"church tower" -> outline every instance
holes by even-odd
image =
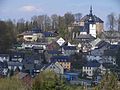
[[[90,8],[89,19],[88,23],[89,27],[89,34],[90,34],[94,37],[96,38],[96,25],[93,14],[92,13],[92,5]]]

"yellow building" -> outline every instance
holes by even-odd
[[[71,69],[71,62],[64,62],[60,61],[59,63],[62,67],[63,66],[64,69],[69,70]]]
[[[71,68],[71,64],[70,60],[71,60],[69,56],[53,56],[50,58],[51,62],[57,61],[61,66],[64,66],[62,67],[66,70],[70,70]]]

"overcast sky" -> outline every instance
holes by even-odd
[[[16,19],[23,18],[29,20],[34,15],[49,14],[47,15],[55,14],[62,15],[66,12],[77,13],[79,12],[85,15],[89,13],[89,8],[92,4],[93,9],[93,13],[98,16],[102,19],[105,20],[107,15],[112,12],[116,13],[116,14],[120,13],[120,0],[0,0],[0,19],[5,20],[10,18],[11,19]]]

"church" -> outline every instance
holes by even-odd
[[[72,26],[73,28],[73,32],[72,30],[73,33],[72,38],[76,38],[80,36],[80,35],[84,36],[82,35],[88,35],[88,34],[95,38],[97,38],[97,36],[101,35],[102,31],[103,33],[103,29],[104,25],[103,27],[104,21],[100,19],[100,18],[93,14],[92,6],[91,5],[90,10],[89,14],[88,14],[80,19],[80,21],[78,22],[75,21]],[[75,29],[77,26],[78,31],[77,29],[77,33]]]

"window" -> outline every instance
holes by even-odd
[[[91,71],[89,71],[89,74],[91,74]]]

